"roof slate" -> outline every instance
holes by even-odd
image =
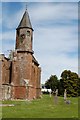
[[[26,28],[24,27],[29,28],[33,30],[30,20],[29,15],[26,9],[25,13],[24,13],[19,25],[17,29],[22,28]]]

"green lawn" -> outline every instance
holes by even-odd
[[[68,104],[70,105],[64,103],[63,98],[64,97],[59,97],[58,100],[58,104],[54,104],[53,95],[51,98],[49,95],[45,95],[40,99],[39,99],[31,101],[3,101],[4,104],[13,104],[16,106],[10,107],[11,106],[3,107],[2,108],[2,114],[3,118],[78,118],[78,98],[68,98],[71,100],[71,104]]]

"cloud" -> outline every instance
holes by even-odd
[[[73,28],[75,27],[71,27],[67,26],[68,27],[60,27],[48,29],[40,29],[39,27],[39,30],[36,30],[34,36],[34,45],[36,49],[35,51],[39,51],[38,50],[39,47],[40,49],[39,48],[40,52],[44,53],[45,52],[50,53],[48,52],[57,54],[73,51],[77,51],[78,49],[78,38],[77,34],[75,35],[73,35],[73,31],[77,31],[77,27]]]
[[[59,78],[61,73],[64,69],[70,69],[70,70],[78,72],[78,30],[78,4],[76,3],[36,3],[32,2],[34,3],[29,3],[28,12],[29,10],[29,17],[30,15],[32,25],[34,29],[34,34],[33,32],[34,37],[33,42],[33,49],[35,54],[34,54],[35,56],[38,60],[42,69],[42,83],[44,83],[51,74],[56,74]],[[3,51],[7,51],[7,49],[13,49],[15,45],[14,43],[15,43],[16,36],[15,29],[18,25],[21,19],[24,12],[24,5],[22,2],[22,7],[17,12],[17,9],[14,13],[15,6],[14,8],[12,14],[9,14],[4,11],[3,22],[5,30],[5,33],[3,29],[2,39],[3,37]],[[10,11],[6,6],[6,11]]]
[[[4,53],[7,58],[11,50],[14,50],[15,46],[14,41],[10,42],[9,40],[9,42],[5,42],[3,43],[2,41],[2,53]],[[6,46],[7,46],[7,47],[6,48]]]
[[[78,19],[78,8],[77,3],[73,4],[75,3],[53,3],[55,2],[51,3],[33,3],[35,2],[31,3],[28,5],[32,4],[34,5],[30,7],[32,8],[29,7],[28,10],[30,14],[30,17],[32,21],[32,25],[33,23],[36,27],[36,25],[41,25],[42,23],[42,26],[44,21],[45,23],[48,22],[48,24],[52,22],[52,24],[55,23],[55,24],[60,23],[60,24],[62,23],[66,24],[64,23],[68,24],[70,23],[71,25],[71,23],[70,19],[71,20],[75,19],[74,20]],[[26,4],[22,3],[23,7],[19,10],[14,13],[12,9],[11,11],[15,14],[10,14],[9,16],[6,14],[4,12],[8,10],[6,10],[6,6],[3,10],[3,21],[4,25],[5,26],[10,29],[13,28],[17,27],[19,23],[19,22],[21,19],[24,12],[25,5]],[[15,19],[17,20],[14,20]]]
[[[41,67],[43,68],[42,71],[43,75],[42,73],[42,83],[43,83],[49,78],[51,74],[53,75],[57,75],[59,79],[61,74],[65,69],[73,71],[78,73],[78,59],[76,58],[74,59],[66,57],[68,56],[58,55],[53,55],[52,57],[46,56],[48,57],[44,56],[43,60],[41,60]]]
[[[3,24],[3,27],[5,27],[9,29],[14,29],[15,28],[16,29],[17,28],[20,21],[22,17],[22,15],[24,11],[24,9],[20,9],[18,12],[17,10],[15,14],[13,11],[14,10],[11,10],[12,14],[9,15],[8,13],[5,14],[6,9],[7,8],[3,9],[3,22],[2,20]],[[3,3],[3,5],[4,5],[4,4]],[[13,15],[13,13],[14,13],[14,14]]]
[[[0,53],[2,53],[2,41],[0,39]]]
[[[2,30],[2,3],[0,3],[0,33]]]
[[[16,33],[13,29],[12,31],[4,32],[2,34],[2,40],[4,43],[6,39],[8,41],[11,40],[15,40],[16,38]]]
[[[2,43],[2,53],[6,54],[4,55],[8,57],[10,50],[14,50],[15,48],[16,34],[17,33],[13,30],[11,31],[3,32],[2,35],[2,41],[1,39]]]
[[[0,31],[0,53],[2,53],[2,31]],[[1,25],[0,24],[0,26],[1,26]]]
[[[35,54],[40,62],[42,70],[42,82],[43,82],[52,74],[56,74],[59,78],[61,73],[61,72],[66,69],[69,69],[75,72],[78,72],[78,26],[77,22],[78,18],[77,4],[63,4],[64,3],[60,4],[51,6],[53,7],[49,6],[41,6],[41,11],[38,5],[37,8],[37,12],[35,8],[33,11],[35,17],[32,19],[34,19],[33,24],[35,20],[36,21],[35,23],[36,27],[34,33],[34,48]],[[49,25],[49,22],[47,25],[46,22],[46,21],[50,21],[51,22],[52,19],[54,21],[53,24]],[[32,17],[34,16],[32,15],[31,15]],[[73,21],[76,20],[76,22]],[[39,16],[38,14],[39,12]],[[37,22],[37,26],[36,24]],[[43,25],[44,23],[45,25]],[[38,16],[40,17],[37,17]],[[39,24],[41,25],[38,25]]]
[[[42,82],[43,82],[52,74],[56,74],[59,78],[61,73],[64,69],[70,69],[70,70],[78,72],[78,43],[78,39],[77,34],[75,35],[73,35],[73,31],[77,31],[77,25],[76,27],[72,27],[66,26],[68,27],[61,27],[49,29],[40,29],[37,31],[35,31],[34,38],[34,47],[35,55],[39,61],[42,69]],[[73,55],[74,53],[74,57],[72,57]]]
[[[0,0],[3,2],[78,2],[78,0],[27,0],[29,1],[25,0]]]
[[[78,18],[78,8],[77,3],[56,3],[52,2],[54,3],[35,3],[36,5],[36,7],[32,9],[30,9],[31,14],[32,12],[31,17],[32,17],[34,21],[40,21],[38,22],[45,20],[45,21],[50,20],[56,21],[55,20],[59,22],[58,20],[65,20],[65,22],[69,22],[69,20],[76,19]]]
[[[14,50],[15,48],[16,34],[17,33],[13,30],[11,31],[9,31],[0,33],[0,53],[4,53],[7,57],[8,55],[10,51],[10,50]]]

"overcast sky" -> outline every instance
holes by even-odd
[[[33,37],[33,50],[34,50],[34,55],[35,57],[38,61],[39,62],[42,70],[41,80],[43,84],[50,77],[50,75],[57,75],[59,79],[63,70],[67,69],[67,70],[70,70],[74,72],[78,72],[78,3],[77,3],[77,0],[74,0],[74,2],[29,2],[27,3],[28,13],[29,13],[30,18],[34,30],[34,37]],[[1,7],[1,4],[0,4],[0,11],[1,11],[1,8],[2,8],[2,22],[0,18],[0,46],[1,46],[1,41],[2,41],[2,52],[5,53],[7,56],[8,50],[12,50],[15,49],[15,40],[16,40],[16,29],[19,24],[25,10],[26,3],[23,2],[4,2],[2,3],[2,7]],[[1,25],[2,25],[2,33],[1,33]],[[1,36],[2,36],[2,40],[1,40]],[[1,47],[0,47],[0,51],[1,51]],[[35,0],[35,1],[38,1],[38,0]],[[1,15],[1,12],[0,12],[0,15]],[[7,1],[7,0],[5,0],[5,1]],[[21,0],[19,0],[19,1],[21,1]],[[48,1],[48,0],[46,0],[46,1]],[[28,0],[31,1],[31,0]]]

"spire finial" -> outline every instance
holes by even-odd
[[[27,9],[27,2],[26,4],[26,11]]]

